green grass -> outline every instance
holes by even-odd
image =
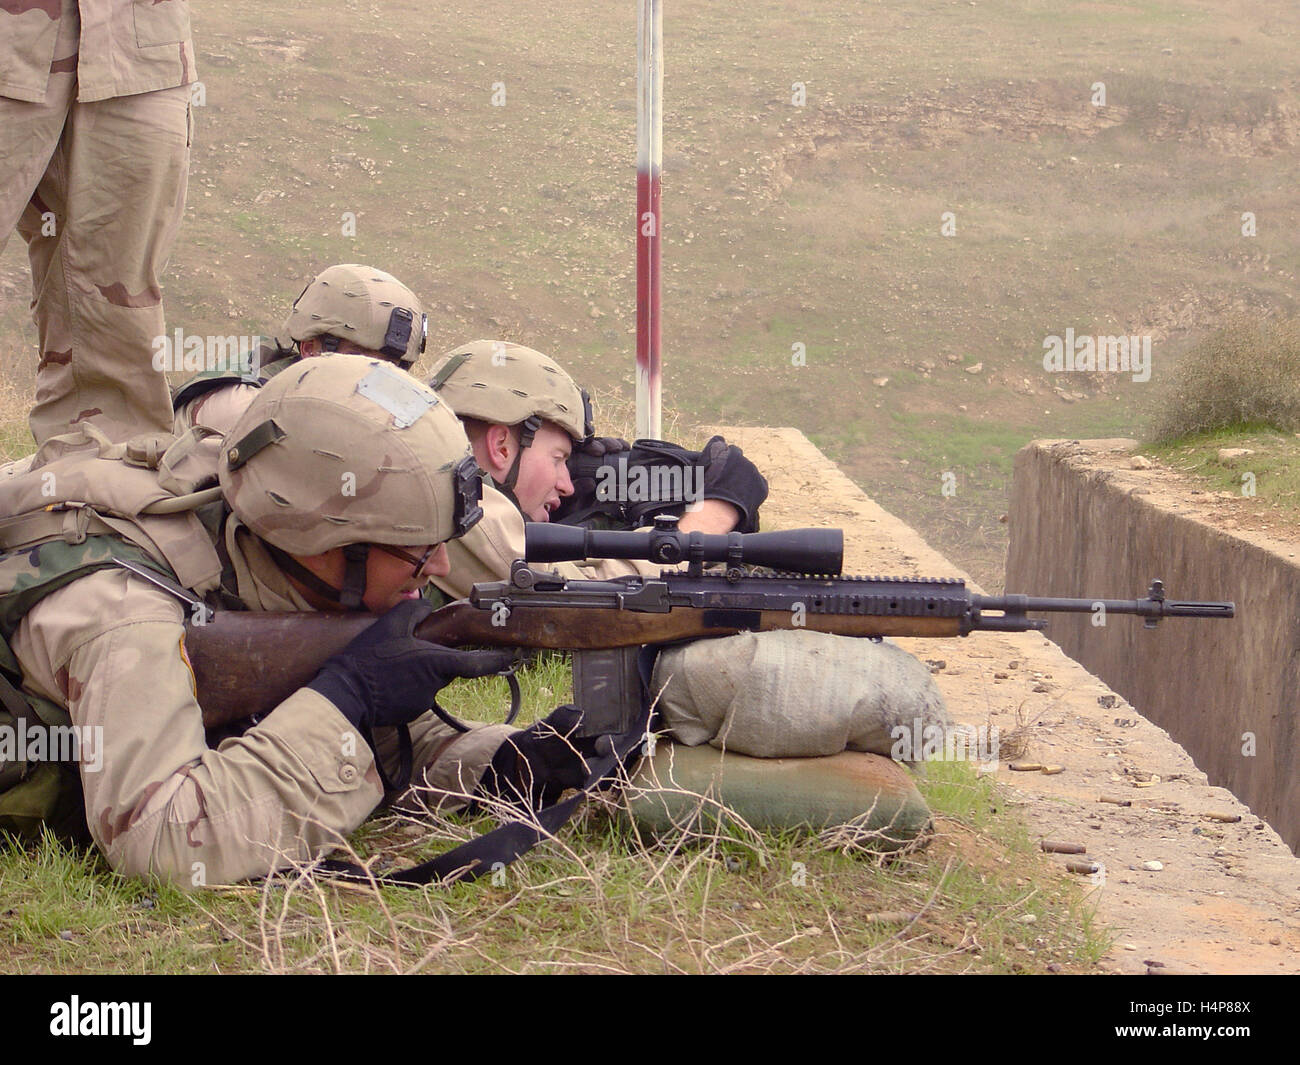
[[[642,835],[616,799],[590,803],[556,838],[490,879],[442,888],[380,890],[286,873],[264,882],[188,893],[166,885],[117,877],[94,851],[75,850],[51,838],[0,846],[0,945],[8,972],[567,972],[921,972],[1042,972],[1049,963],[1086,972],[1109,946],[1081,892],[1038,854],[1024,825],[1000,801],[995,785],[964,763],[931,763],[920,787],[936,816],[937,834],[926,849],[887,857],[798,833],[763,834],[726,822],[722,828],[653,839]],[[421,860],[494,823],[487,817],[423,819],[392,813],[367,822],[349,841],[354,859],[389,867]],[[566,693],[567,667],[558,655],[525,671],[526,719],[545,712]],[[469,716],[500,716],[501,694],[486,683],[455,685],[447,706]]]
[[[555,843],[511,866],[495,880],[441,889],[380,891],[282,876],[262,884],[188,895],[164,887],[119,880],[94,857],[68,851],[53,841],[0,854],[0,882],[8,909],[0,921],[8,971],[456,971],[788,972],[793,971],[1040,971],[1051,962],[1084,972],[1107,949],[1077,888],[1036,858],[1027,842],[1003,846],[996,825],[977,834],[953,819],[940,822],[945,837],[928,852],[889,862],[826,850],[807,838],[777,837],[644,841],[620,818],[592,808]],[[952,839],[984,851],[974,862],[953,854]],[[405,826],[370,828],[394,836]]]
[[[1229,493],[1253,513],[1280,519],[1292,528],[1300,527],[1300,434],[1279,432],[1267,424],[1224,428],[1213,432],[1198,434],[1162,445],[1145,447],[1143,452],[1197,479],[1210,491]],[[1220,449],[1251,449],[1255,454],[1220,462]]]
[[[1027,441],[1024,430],[997,423],[989,424],[959,415],[943,419],[942,427],[935,426],[930,419],[894,410],[891,415],[900,439],[918,459],[928,455],[937,457],[939,465],[968,471],[981,470],[985,476],[1009,477],[1014,455]]]

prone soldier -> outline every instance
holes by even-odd
[[[449,547],[453,561],[451,574],[433,581],[447,598],[464,598],[475,582],[507,579],[512,560],[524,557],[524,521],[546,521],[574,491],[568,464],[574,448],[622,446],[622,442],[593,438],[590,400],[569,375],[548,356],[522,345],[482,339],[453,349],[435,364],[430,385],[460,416],[479,464],[493,482],[484,486],[484,520],[468,535]],[[720,533],[757,528],[757,512],[767,493],[767,482],[739,449],[716,437],[706,449],[700,497],[678,523],[681,530]],[[583,565],[558,563],[554,568],[569,578],[606,577],[637,573],[656,576],[660,567],[632,560],[603,560]]]
[[[781,798],[790,781],[774,758],[797,757],[814,793],[837,772],[818,756],[840,754],[851,736],[856,749],[887,755],[890,715],[930,723],[947,721],[946,709],[926,667],[892,643],[863,645],[850,639],[797,631],[748,634],[678,644],[659,653],[650,685],[663,725],[674,741],[760,756],[746,770],[751,787],[798,820],[816,815],[799,801]],[[477,341],[454,349],[435,364],[430,385],[460,415],[478,462],[496,484],[484,487],[484,521],[449,547],[451,571],[432,580],[445,599],[466,598],[473,583],[507,580],[512,560],[525,557],[524,520],[547,521],[573,492],[568,463],[572,449],[590,447],[593,429],[587,396],[553,360],[530,348],[498,341]],[[702,508],[682,515],[678,529],[711,533],[757,530],[758,509],[767,496],[767,482],[738,448],[715,436],[703,451]],[[608,559],[583,563],[547,563],[568,579],[602,579],[634,574],[658,578],[662,566],[637,560]],[[875,795],[868,786],[861,794],[863,811],[871,806]]]
[[[88,433],[84,446],[0,487],[0,651],[2,705],[36,728],[72,725],[97,745],[93,761],[82,759],[74,780],[51,763],[0,766],[0,825],[22,828],[68,811],[69,784],[80,785],[85,826],[115,870],[196,885],[242,880],[327,853],[375,808],[408,759],[418,784],[450,798],[478,793],[541,806],[587,777],[580,745],[566,739],[578,715],[568,706],[523,731],[492,724],[457,732],[427,712],[435,693],[454,677],[493,674],[507,664],[509,653],[451,651],[410,637],[430,608],[419,596],[430,577],[447,572],[446,542],[475,524],[479,475],[460,424],[436,395],[408,375],[380,361],[343,355],[300,362],[265,384],[233,427],[219,454],[217,492],[199,451],[151,452],[147,440],[115,445]],[[204,602],[231,609],[388,611],[300,689],[247,729],[213,747],[205,735],[185,649],[185,620],[200,617]]]
[[[568,466],[572,451],[626,446],[592,435],[590,402],[571,377],[548,356],[521,345],[483,339],[451,350],[434,367],[430,385],[460,416],[479,466],[492,478],[483,490],[483,521],[448,545],[448,571],[434,574],[425,595],[436,604],[466,597],[475,583],[507,580],[512,561],[524,556],[524,520],[546,521],[574,492]],[[885,668],[859,669],[859,648],[842,648],[836,669],[807,676],[808,648],[774,635],[705,642],[670,652],[673,665],[660,670],[660,678],[678,678],[654,685],[672,732],[699,738],[715,732],[699,723],[724,716],[734,701],[746,697],[770,708],[777,705],[789,720],[771,750],[804,755],[810,745],[834,745],[840,722],[873,688],[870,675]],[[684,513],[678,528],[709,533],[757,530],[758,509],[766,497],[767,483],[743,453],[717,436],[705,447],[696,509]],[[633,574],[658,576],[660,566],[640,560],[607,559],[585,563],[555,563],[550,566],[568,579],[602,578]],[[789,696],[790,677],[798,677],[802,696],[829,684],[840,696],[831,726],[814,736],[798,699]],[[906,681],[884,686],[880,700],[898,687],[916,690],[899,693],[892,702],[932,713],[937,697],[922,666]],[[685,682],[691,677],[743,676],[747,682],[736,691],[720,687],[703,698]],[[889,659],[894,676],[907,667],[894,662],[903,652],[888,646],[874,652],[874,658]],[[822,646],[810,659],[825,663],[831,648]],[[826,693],[816,700],[828,706],[832,698]],[[734,667],[743,660],[748,667],[738,673]]]

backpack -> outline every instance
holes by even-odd
[[[82,839],[85,832],[79,773],[74,763],[49,759],[55,744],[47,739],[30,758],[26,738],[43,729],[47,738],[72,724],[65,708],[23,689],[22,670],[8,643],[25,615],[47,595],[97,570],[118,566],[143,568],[182,594],[189,588],[200,597],[219,588],[223,567],[211,530],[211,505],[217,503],[215,443],[204,430],[192,430],[179,439],[167,434],[148,434],[114,445],[90,425],[78,432],[46,441],[29,472],[0,481],[0,560],[0,828],[28,837],[47,825],[62,835]]]

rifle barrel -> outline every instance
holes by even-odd
[[[1123,600],[1034,597],[1021,595],[987,596],[972,596],[975,619],[974,629],[1003,629],[1022,626],[1027,612],[1060,613],[1110,613],[1142,616],[1148,627],[1153,627],[1162,619],[1168,617],[1193,617],[1227,619],[1235,617],[1235,603],[1230,601],[1184,601],[1164,598],[1162,582],[1154,581],[1147,598]],[[984,617],[984,611],[999,611],[1001,617]],[[1040,622],[1031,627],[1042,628],[1046,623]]]

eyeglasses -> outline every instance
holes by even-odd
[[[413,565],[412,577],[419,577],[433,554],[440,545],[435,544],[428,547],[424,554],[418,558],[412,554],[393,545],[375,543],[373,546],[390,555]]]

